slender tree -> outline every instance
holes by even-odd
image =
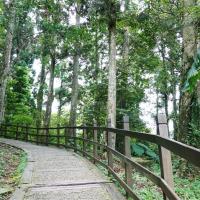
[[[11,0],[13,1],[10,1],[8,7],[9,13],[7,25],[7,31],[5,45],[4,53],[3,58],[3,62],[1,67],[0,68],[0,75],[1,73],[0,80],[0,117],[0,121],[1,123],[4,119],[5,103],[5,95],[7,82],[9,75],[11,67],[11,54],[13,43],[13,37],[15,24],[16,8],[15,4],[15,0]]]
[[[37,116],[36,123],[37,127],[40,127],[42,122],[42,111],[44,96],[44,92],[46,76],[46,70],[45,65],[47,64],[46,62],[46,58],[44,54],[43,53],[41,60],[42,60],[41,64],[41,68],[39,80],[39,87],[37,95],[37,109],[36,113],[37,111]]]
[[[115,0],[109,0],[108,3],[108,7],[109,11],[108,16],[108,21],[109,41],[109,59],[108,78],[108,120],[110,120],[110,124],[113,129],[116,125],[116,20],[117,4]],[[112,148],[115,148],[116,134],[112,133]]]
[[[77,112],[78,99],[79,87],[78,81],[79,69],[79,59],[80,55],[79,48],[79,44],[77,40],[74,45],[75,50],[74,48],[73,65],[73,69],[72,86],[71,103],[70,115],[69,124],[71,126],[76,126]],[[81,4],[77,3],[76,10],[76,27],[79,28],[80,24],[80,13],[79,15],[80,9],[80,5]]]
[[[46,108],[44,121],[44,125],[45,127],[49,127],[51,118],[52,106],[54,98],[54,84],[55,72],[56,60],[55,56],[55,52],[53,52],[50,57],[51,57],[51,62],[49,70],[50,75],[48,89],[48,95],[46,104]]]
[[[183,40],[183,56],[182,60],[181,79],[181,90],[183,87],[184,83],[186,79],[187,73],[193,62],[193,58],[195,54],[197,46],[196,39],[196,34],[195,27],[192,16],[191,15],[189,11],[190,8],[195,5],[195,1],[193,0],[185,0],[183,1],[184,5],[183,28],[182,32]],[[180,105],[179,126],[179,133],[177,139],[185,143],[187,139],[187,135],[189,134],[189,128],[191,120],[192,97],[192,95],[188,92],[181,92],[180,101]]]

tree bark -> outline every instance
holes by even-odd
[[[79,48],[78,42],[76,42],[75,47],[75,54],[73,60],[73,72],[72,87],[71,104],[70,116],[69,123],[70,126],[76,126],[77,112],[78,99],[79,87],[78,83],[79,67]],[[76,20],[76,26],[79,27],[80,23],[80,17],[78,13],[79,9],[79,4],[77,5]],[[72,130],[70,133],[71,137],[73,134]]]
[[[113,128],[116,127],[116,4],[114,0],[110,0],[109,3],[109,21],[108,25],[109,35],[109,62],[108,81],[108,119],[110,120],[112,129]],[[112,133],[112,148],[116,149],[115,148],[116,134]]]
[[[185,9],[183,20],[183,24],[184,24],[182,33],[183,35],[183,56],[182,60],[181,81],[181,88],[183,88],[184,83],[186,79],[186,77],[188,70],[192,65],[193,61],[193,59],[196,49],[196,39],[195,28],[192,17],[188,10],[190,7],[195,5],[195,1],[193,0],[185,0],[183,1],[184,5],[184,9]],[[191,120],[191,112],[192,96],[190,93],[186,92],[181,92],[180,101],[180,105],[179,126],[179,130],[177,139],[182,142],[187,142],[187,136],[189,133],[189,128]]]
[[[71,103],[70,118],[70,123],[69,121],[70,126],[76,126],[77,112],[78,96],[78,81],[79,65],[79,55],[75,55],[74,58],[73,72],[72,89]]]
[[[5,104],[5,97],[7,82],[10,71],[11,65],[11,54],[13,43],[13,38],[15,22],[16,11],[15,4],[15,0],[11,1],[10,6],[9,4],[10,13],[8,21],[7,31],[5,44],[5,48],[3,58],[3,63],[1,68],[0,66],[0,75],[1,73],[0,82],[0,123],[4,120]]]
[[[46,58],[42,57],[42,63],[40,75],[39,85],[39,89],[37,95],[37,116],[36,123],[37,127],[41,127],[42,121],[42,108],[44,95],[45,79],[46,81],[45,64],[46,64],[44,60]]]
[[[54,87],[55,67],[56,62],[55,55],[51,55],[51,59],[50,72],[50,76],[48,90],[48,96],[46,106],[46,110],[45,114],[44,125],[45,127],[49,127],[51,118],[52,105],[54,98]]]
[[[165,90],[160,93],[162,93],[164,105],[166,117],[167,117],[167,124],[169,119],[168,106],[168,91],[167,80],[163,80],[163,85],[165,89]],[[164,42],[163,38],[161,38],[161,51],[160,49],[162,60],[162,66],[165,74],[167,74],[168,70],[167,72],[166,60],[165,56],[166,52],[166,48],[165,41]]]
[[[177,104],[177,89],[176,91],[177,85],[177,81],[175,77],[175,73],[173,68],[171,73],[173,78],[172,87],[173,104],[173,127],[174,139],[178,139],[176,137],[176,135],[178,131],[178,128],[177,119],[178,121],[177,117],[178,119]]]
[[[99,37],[99,26],[98,15],[96,11],[96,15],[95,17],[96,21],[95,34],[95,72],[93,76],[93,81],[96,86],[96,93],[94,97],[94,117],[92,118],[96,119],[98,125],[100,122],[98,113],[96,116],[95,113],[101,112],[101,110],[99,104],[99,99],[98,95],[99,91],[98,90],[99,80],[100,76],[99,78],[100,61],[99,44],[98,45],[99,40],[98,35]]]
[[[197,84],[197,91],[196,89],[197,101],[198,106],[200,109],[200,79]],[[197,50],[200,49],[200,38],[197,38]],[[199,29],[200,31],[200,26]],[[197,120],[199,121],[198,118]],[[199,3],[200,5],[200,2]],[[200,37],[200,36],[199,35],[199,37]],[[199,112],[199,114],[200,114],[200,113]]]
[[[58,117],[58,124],[60,124],[60,122],[62,114],[62,108],[64,104],[63,100],[63,96],[62,93],[59,92],[59,97],[58,98],[59,100],[58,113],[57,117],[58,115],[57,119]],[[62,91],[64,87],[64,81],[61,77],[61,81],[60,90]],[[62,73],[64,73],[62,69],[61,72]]]

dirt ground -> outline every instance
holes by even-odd
[[[25,163],[25,152],[19,149],[6,144],[0,143],[0,200],[5,200],[9,199],[9,198],[17,184],[18,184],[21,177],[21,174],[23,170]]]

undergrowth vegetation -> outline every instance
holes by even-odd
[[[0,143],[0,200],[5,200],[9,199],[10,195],[11,195],[15,188],[19,183],[23,172],[27,162],[27,156],[25,152],[23,150],[13,147],[12,146]]]
[[[173,159],[173,166],[174,178],[175,192],[177,193],[181,200],[199,200],[200,194],[200,175],[197,171],[195,176],[190,176],[190,174],[184,176],[180,176],[176,167],[176,162],[178,162],[178,160]],[[143,200],[163,200],[163,194],[161,189],[157,187],[154,183],[144,176],[135,170],[133,168],[133,174],[132,172],[133,180],[134,180],[132,188],[135,193]],[[148,156],[147,158],[143,157],[144,158],[138,157],[132,157],[133,160],[138,162],[143,165],[150,170],[160,177],[160,173],[161,175],[159,163],[154,160],[149,160]],[[124,173],[124,169],[119,165],[121,163],[118,163],[118,166],[117,170],[115,165],[115,172],[117,172],[120,177],[120,178],[125,179]],[[121,193],[125,196],[126,195],[125,191],[115,179],[114,180],[112,176],[110,178],[115,184],[119,189]],[[98,166],[99,168],[107,177],[108,173],[106,169],[99,165]],[[131,200],[131,198],[128,199]]]

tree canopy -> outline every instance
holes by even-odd
[[[153,110],[148,114],[149,118],[153,117],[155,119],[159,112],[164,112],[167,116],[171,129],[172,137],[180,141],[199,147],[200,125],[198,118],[200,111],[200,90],[199,79],[200,75],[199,24],[200,14],[199,3],[191,0],[175,1],[158,1],[154,0],[148,1],[112,0],[106,1],[94,0],[78,0],[74,1],[68,0],[29,1],[25,0],[8,0],[0,3],[0,75],[0,121],[10,123],[22,123],[40,126],[50,126],[57,123],[74,126],[86,123],[92,124],[95,119],[98,125],[107,125],[110,119],[110,126],[122,128],[122,120],[124,115],[130,116],[131,129],[152,132],[150,128],[146,123],[142,112],[146,109],[140,105],[150,106]],[[120,140],[113,135],[113,144]],[[153,94],[153,99],[148,97],[149,92]]]

